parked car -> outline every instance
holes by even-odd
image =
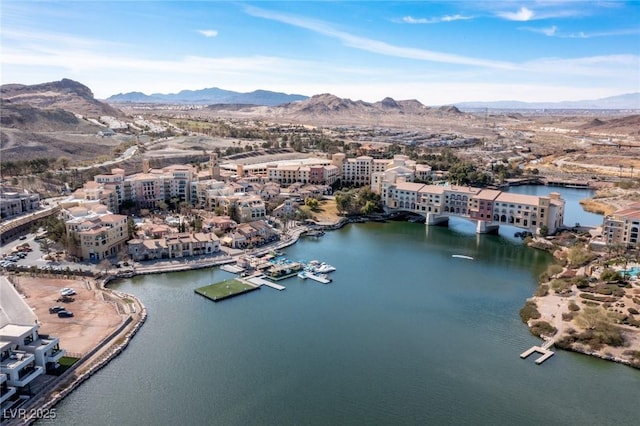
[[[76,292],[76,291],[70,288],[65,288],[61,290],[61,295],[64,296],[70,296],[78,294]]]
[[[49,313],[52,314],[60,312],[65,310],[65,308],[61,306],[54,306],[49,308]]]
[[[62,318],[73,317],[74,315],[72,312],[64,310],[58,312],[58,317]]]
[[[56,298],[56,302],[69,303],[75,301],[75,298],[68,296],[63,296],[57,299]]]

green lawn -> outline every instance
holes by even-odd
[[[51,374],[58,376],[68,369],[80,359],[78,358],[68,356],[64,356],[57,362],[59,363],[59,367],[54,371]]]
[[[236,279],[231,279],[225,281],[208,285],[194,290],[197,293],[214,301],[220,300],[250,291],[255,290],[256,287],[242,282]]]

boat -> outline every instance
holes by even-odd
[[[298,278],[305,279],[307,278],[307,275],[305,271],[302,271],[297,274]]]
[[[316,273],[323,274],[335,271],[337,269],[334,267],[326,263],[322,262],[319,266],[315,267],[314,270]]]
[[[471,260],[474,260],[474,258],[470,256],[455,254],[451,256],[454,258],[459,258]]]

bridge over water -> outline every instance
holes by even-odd
[[[382,197],[385,202],[385,209],[389,212],[407,212],[424,217],[427,225],[447,224],[451,216],[473,221],[476,225],[476,233],[497,233],[500,225],[507,225],[516,227],[532,233],[539,233],[540,228],[546,227],[550,233],[563,225],[564,201],[558,193],[552,193],[547,196],[540,196],[517,194],[491,189],[468,187],[427,185],[410,182],[401,182],[383,189]]]

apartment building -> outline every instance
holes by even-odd
[[[150,169],[148,161],[144,161],[142,173],[125,176],[123,169],[112,169],[111,174],[102,174],[94,176],[94,182],[101,185],[106,190],[114,190],[116,202],[118,206],[124,201],[131,201],[143,208],[156,208],[160,201],[165,202],[174,199],[181,201],[190,201],[191,197],[190,185],[195,179],[195,169],[190,165],[174,165],[165,167],[161,169]],[[110,210],[117,212],[118,210],[110,206]]]
[[[639,237],[640,231],[640,203],[633,203],[624,209],[618,210],[604,218],[603,223],[603,237],[608,245],[621,244],[629,248],[636,248],[640,247],[640,241]]]
[[[126,247],[125,244],[128,239],[128,220],[127,216],[112,213],[103,205],[97,204],[71,207],[62,210],[63,217],[68,235],[77,234],[79,244],[71,254],[76,256],[83,260],[99,260],[114,256]]]

